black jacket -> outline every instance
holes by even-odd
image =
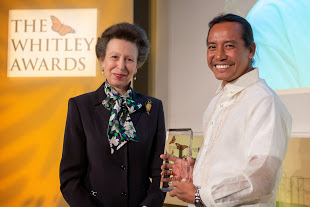
[[[159,188],[161,167],[162,161],[159,156],[164,150],[165,136],[165,129],[163,107],[160,100],[133,92],[133,100],[142,104],[142,108],[130,115],[137,133],[140,142],[128,141],[123,147],[111,154],[109,143],[107,136],[107,130],[110,113],[101,103],[106,97],[102,84],[96,91],[69,99],[67,119],[64,138],[62,159],[60,166],[60,189],[65,199],[71,207],[135,207],[145,205],[149,207],[161,207],[164,200],[164,196]],[[145,104],[150,99],[153,103],[149,114],[147,114]]]

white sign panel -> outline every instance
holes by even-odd
[[[8,53],[7,77],[66,77],[89,76],[96,76],[96,60],[95,49],[97,34],[97,9],[58,9],[54,10],[10,10],[9,15]]]

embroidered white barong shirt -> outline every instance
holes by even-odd
[[[210,103],[204,114],[203,120],[204,140],[199,151],[196,161],[193,174],[193,179],[194,185],[200,187],[200,196],[205,205],[209,207],[215,206],[224,207],[236,206],[259,207],[276,207],[276,202],[277,188],[282,175],[282,164],[287,151],[291,128],[291,117],[286,108],[274,91],[268,87],[264,80],[259,78],[258,69],[254,69],[224,86],[220,85],[216,95]]]

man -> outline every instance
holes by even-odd
[[[193,203],[197,206],[262,206],[267,207],[276,206],[277,187],[280,181],[282,172],[282,164],[286,153],[289,140],[291,125],[291,117],[286,108],[275,93],[266,84],[264,80],[259,78],[258,69],[252,67],[252,60],[256,49],[250,24],[242,17],[231,14],[216,16],[209,24],[209,31],[207,41],[207,55],[208,65],[217,79],[222,80],[216,95],[208,106],[203,118],[204,140],[202,144],[193,169],[193,183],[182,180],[182,175],[177,174],[177,161],[175,165],[164,164],[161,169],[171,168],[174,175],[182,182],[173,182],[174,190],[170,192],[170,196],[175,196],[193,206]],[[173,161],[177,158],[170,155],[161,155],[161,159],[169,159]],[[170,171],[163,170],[162,174],[172,173]],[[188,161],[193,165],[193,159]]]

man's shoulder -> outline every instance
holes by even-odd
[[[251,102],[259,104],[260,103],[273,103],[275,107],[276,107],[280,110],[281,110],[287,114],[289,114],[287,109],[285,105],[280,98],[273,89],[270,88],[263,79],[261,79],[254,84],[248,87],[248,94],[249,94],[248,98]]]
[[[270,88],[267,84],[264,79],[259,79],[258,81],[252,84],[244,90],[252,97],[263,98],[268,97],[272,98],[273,97],[277,97],[277,95],[274,90]]]

